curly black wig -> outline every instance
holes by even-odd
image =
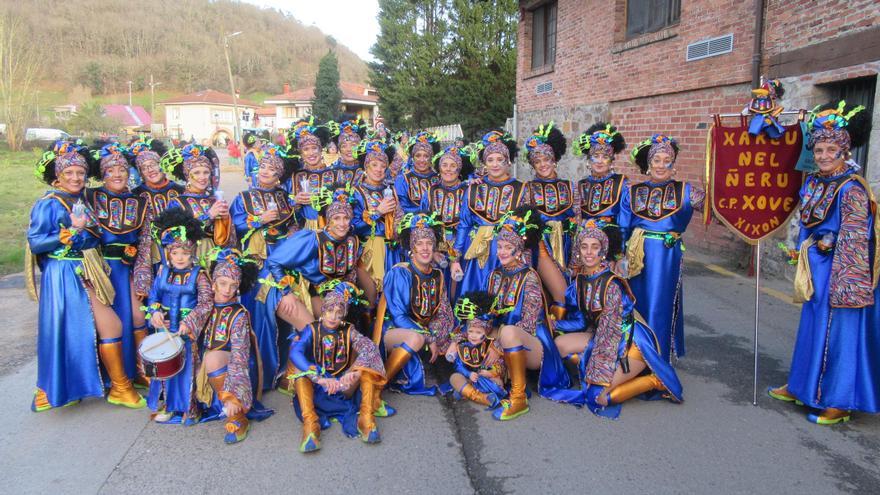
[[[410,249],[410,246],[412,230],[411,225],[404,225],[402,222],[398,229],[399,231],[398,236],[400,244],[405,251]],[[438,221],[433,225],[429,226],[430,230],[434,233],[435,239],[435,251],[440,241],[443,237],[443,225]],[[432,213],[423,211],[418,211],[412,215],[422,215],[429,217]],[[403,218],[406,219],[407,215]]]
[[[458,155],[461,159],[462,163],[461,169],[459,173],[459,178],[464,181],[474,173],[474,167],[471,161],[469,153],[462,151],[467,148],[467,144],[458,148],[459,152]],[[440,162],[446,151],[435,154],[432,160],[435,169],[439,174],[440,170]]]
[[[187,239],[193,242],[197,242],[206,236],[199,221],[182,208],[175,207],[166,209],[152,220],[152,232],[155,238],[159,238],[164,231],[172,227],[181,226],[185,227]]]
[[[52,186],[58,180],[55,170],[55,149],[56,143],[52,143],[48,147],[37,163],[37,174],[40,179],[48,185]],[[92,155],[86,147],[73,145],[75,146],[75,152],[84,158],[87,166],[86,171],[88,177],[93,176],[96,166],[99,171],[99,162],[94,159]]]
[[[468,292],[460,296],[455,305],[455,309],[459,309],[462,301],[466,299],[474,306],[474,311],[473,316],[478,317],[484,315],[488,315],[492,312],[495,299],[496,298],[484,290]],[[471,320],[470,314],[462,314],[461,311],[456,311],[456,317],[463,321]]]
[[[650,166],[648,159],[648,154],[653,143],[652,139],[649,138],[636,145],[632,151],[630,157],[632,162],[637,165],[643,174],[648,174],[648,170]],[[679,146],[675,140],[670,140],[670,143],[676,158],[679,153]]]
[[[622,134],[619,133],[617,127],[604,122],[597,122],[588,128],[585,134],[589,138],[593,133],[601,131],[605,132],[614,136],[614,138],[611,143],[613,153],[616,155],[625,150],[626,146],[625,140]]]
[[[551,146],[554,156],[554,161],[558,162],[566,152],[567,146],[567,140],[563,134],[555,125],[551,125],[550,129],[544,139],[545,143]],[[538,128],[533,131],[533,136],[542,131],[542,128]],[[526,139],[526,143],[528,143],[532,136]],[[529,153],[530,162],[531,160],[531,153]]]

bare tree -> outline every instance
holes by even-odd
[[[0,115],[6,123],[7,142],[11,150],[19,150],[23,143],[25,127],[28,119],[32,114],[32,109],[28,106],[34,101],[39,67],[39,57],[33,43],[29,43],[21,18],[6,11],[0,13]]]

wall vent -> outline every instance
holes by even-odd
[[[686,51],[686,61],[692,61],[715,56],[732,52],[733,46],[733,33],[723,36],[700,41],[688,45]]]
[[[536,95],[540,95],[549,93],[553,91],[553,81],[547,81],[536,85],[535,90]]]

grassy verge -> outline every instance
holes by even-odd
[[[30,211],[33,204],[49,187],[35,179],[33,169],[38,153],[32,152],[10,152],[4,146],[0,151],[0,276],[21,271],[23,266],[25,240]]]

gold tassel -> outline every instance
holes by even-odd
[[[267,246],[264,234],[262,229],[256,229],[248,239],[248,245],[247,249],[248,253],[257,257],[262,260],[266,260],[268,255],[267,252]]]
[[[551,228],[549,235],[549,243],[552,250],[552,255],[554,260],[561,269],[565,269],[564,252],[564,235],[562,222],[558,221],[549,221],[545,223]]]
[[[374,236],[367,239],[363,244],[363,252],[361,260],[364,267],[371,278],[376,284],[378,290],[382,289],[385,272],[385,241],[384,237]]]
[[[91,248],[82,251],[83,255],[83,272],[82,276],[85,281],[89,282],[94,290],[99,301],[108,306],[111,305],[115,297],[115,291],[108,274],[111,269],[97,249]]]
[[[490,250],[490,243],[494,235],[494,226],[480,226],[477,230],[472,238],[471,243],[464,256],[465,260],[477,259],[479,264],[480,268],[484,267],[488,259]]]
[[[644,267],[644,258],[645,254],[644,249],[644,237],[645,231],[641,228],[635,228],[627,244],[626,254],[628,261],[629,278],[631,279],[640,274]]]
[[[225,217],[219,217],[214,219],[213,241],[216,246],[226,246],[230,238],[232,230],[231,223],[231,219],[230,215]]]
[[[810,300],[814,292],[814,290],[808,252],[810,247],[815,244],[815,240],[811,237],[802,243],[800,248],[796,273],[794,284],[794,294],[793,301],[796,303],[803,303]]]
[[[196,388],[195,399],[204,404],[211,404],[214,391],[210,383],[206,367],[206,363],[203,359],[195,377],[195,382]]]
[[[36,289],[35,272],[37,264],[36,256],[32,254],[29,244],[26,240],[25,245],[24,262],[25,260],[25,277],[26,287],[31,300],[39,302],[39,297]]]
[[[266,303],[266,298],[270,289],[270,283],[274,282],[274,279],[271,273],[268,273],[265,278],[265,283],[261,283],[258,291],[255,297],[256,301],[263,303]]]

